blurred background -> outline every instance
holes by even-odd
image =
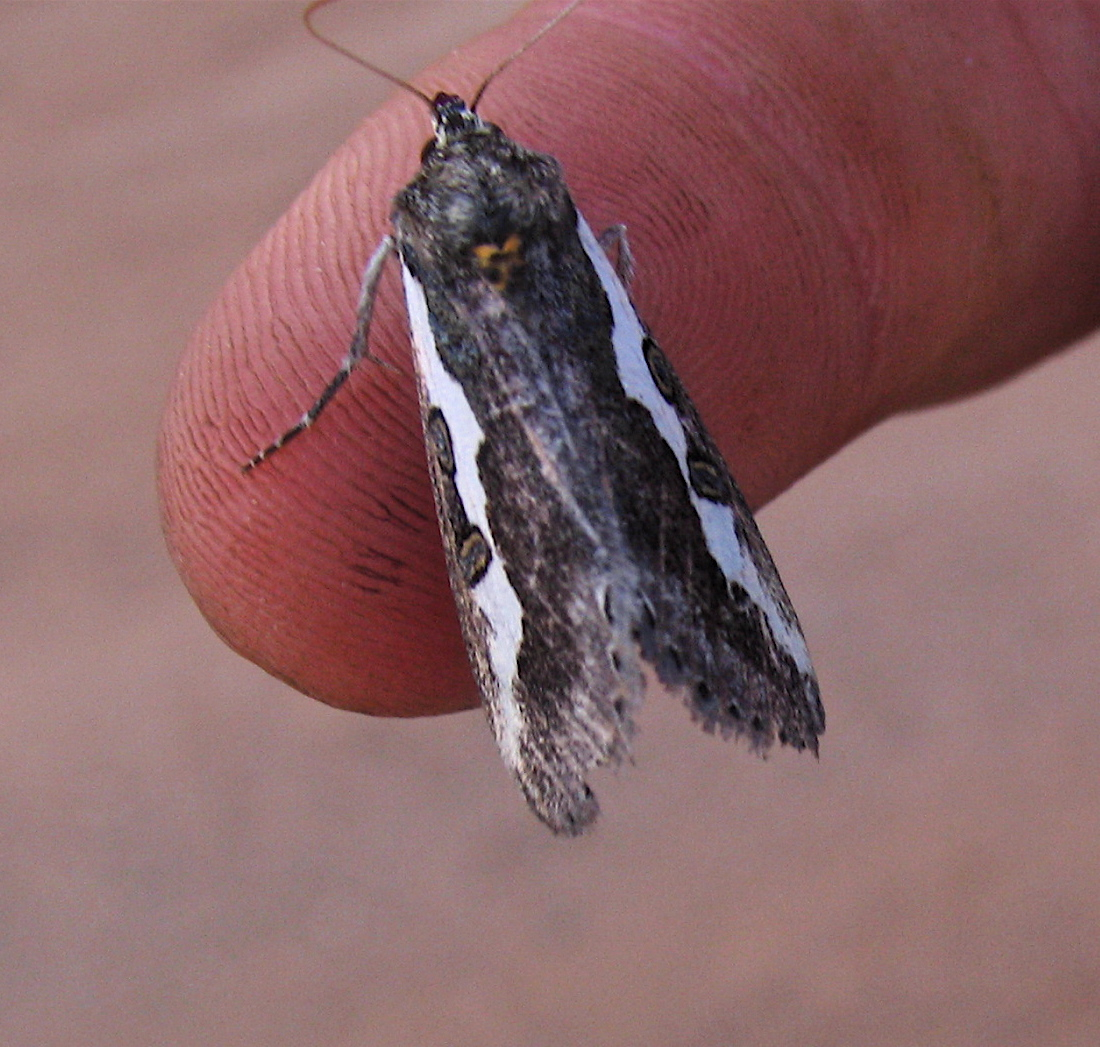
[[[1100,353],[1083,345],[985,396],[880,426],[764,511],[760,520],[811,640],[830,717],[820,763],[783,752],[764,762],[699,734],[682,708],[652,702],[644,711],[636,765],[598,781],[605,816],[595,834],[570,844],[553,839],[529,814],[502,768],[480,713],[398,723],[337,712],[296,694],[224,648],[193,607],[162,546],[154,494],[153,452],[160,411],[185,340],[226,277],[350,130],[390,89],[309,41],[295,4],[24,4],[0,6],[0,485],[0,1043],[30,1045],[526,1044],[675,1045],[1089,1044],[1100,1042],[1100,521]],[[390,69],[408,74],[514,9],[505,3],[367,4],[334,19],[368,35]]]

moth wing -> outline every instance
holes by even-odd
[[[620,380],[627,398],[640,406],[638,432],[623,452],[638,455],[636,462],[623,462],[620,501],[635,520],[630,530],[635,558],[642,568],[640,634],[643,655],[665,685],[684,692],[691,709],[706,729],[748,736],[755,748],[766,749],[774,740],[815,751],[825,722],[817,681],[799,622],[753,517],[722,456],[662,351],[638,318],[623,283],[583,217],[577,231],[608,298],[613,318],[612,337]],[[645,470],[647,484],[631,486],[631,478]]]
[[[592,767],[619,760],[628,751],[632,711],[643,695],[644,681],[628,614],[616,612],[636,601],[637,580],[628,564],[603,562],[598,542],[589,557],[546,523],[531,523],[546,507],[526,502],[516,483],[490,507],[484,476],[499,474],[506,463],[487,461],[495,455],[515,457],[522,439],[487,438],[459,382],[447,372],[437,351],[423,288],[407,268],[402,266],[413,341],[429,465],[451,583],[473,669],[501,754],[538,816],[557,833],[575,836],[595,820],[599,806],[584,777]],[[499,550],[501,535],[527,533],[542,547],[526,579],[510,578]],[[573,572],[591,584],[565,584],[564,575]],[[554,541],[569,544],[567,555],[555,556]],[[512,524],[500,517],[512,512]]]

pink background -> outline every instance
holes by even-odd
[[[0,8],[0,350],[3,458],[0,539],[0,1042],[11,1045],[524,1044],[679,1045],[1086,1044],[1100,1041],[1100,594],[1100,362],[1095,341],[973,401],[885,424],[827,463],[762,514],[761,522],[808,632],[830,716],[820,763],[783,752],[765,763],[698,733],[681,707],[653,703],[644,710],[636,765],[598,779],[605,817],[590,838],[562,843],[535,823],[503,771],[480,713],[399,723],[340,713],[299,696],[224,648],[194,609],[168,561],[158,527],[151,465],[160,409],[184,341],[229,272],[387,87],[313,45],[298,23],[299,4],[208,5],[8,5]],[[356,45],[406,74],[506,13],[509,4],[377,4],[332,13]]]

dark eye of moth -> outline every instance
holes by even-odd
[[[433,407],[429,412],[426,428],[427,441],[430,452],[434,455],[444,475],[453,476],[456,468],[453,451],[453,447],[449,427],[441,411]]]
[[[675,404],[677,399],[677,383],[670,366],[660,348],[654,339],[647,334],[643,340],[643,354],[652,378],[659,392],[664,399],[671,404]]]
[[[473,527],[459,547],[457,557],[462,574],[466,581],[471,587],[477,584],[484,576],[492,560],[492,553],[488,543],[479,528]]]
[[[729,499],[727,482],[723,471],[709,459],[698,455],[689,454],[687,461],[689,476],[692,489],[697,496],[718,503],[727,503]]]

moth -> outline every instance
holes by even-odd
[[[428,96],[321,37],[324,42],[416,94],[429,105],[435,133],[422,152],[420,169],[392,203],[391,228],[366,265],[352,346],[340,371],[300,422],[245,465],[250,470],[313,423],[367,351],[372,308],[382,266],[396,253],[407,303],[429,468],[450,579],[472,667],[500,753],[535,813],[556,833],[575,836],[595,820],[599,805],[586,780],[589,770],[628,755],[636,711],[646,690],[679,693],[706,731],[745,736],[757,751],[779,742],[815,752],[826,718],[801,628],[756,524],[716,445],[656,340],[635,312],[627,288],[631,258],[620,227],[598,238],[577,210],[556,159],[522,147],[475,111],[485,88],[516,54],[487,77],[470,105],[451,93]],[[518,54],[574,8],[575,2],[544,27]]]

